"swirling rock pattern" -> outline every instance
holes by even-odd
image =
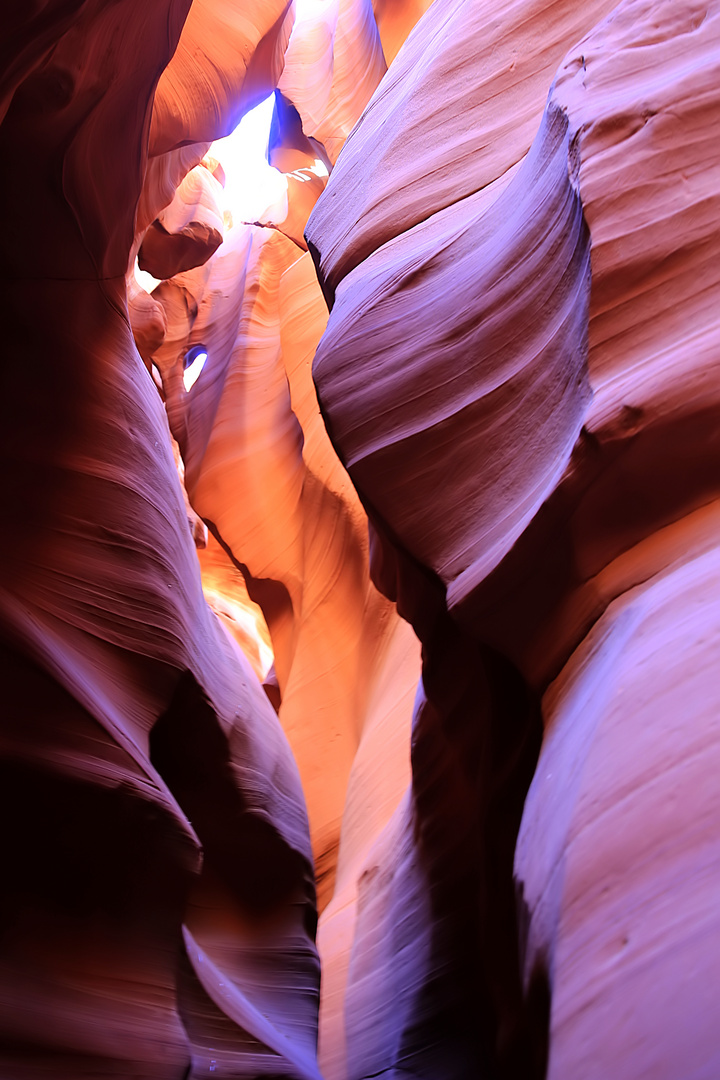
[[[715,668],[717,608],[717,423],[713,417],[719,388],[710,343],[718,333],[718,278],[706,261],[720,239],[716,211],[719,157],[710,144],[720,127],[720,96],[714,74],[720,35],[720,13],[715,6],[625,3],[570,54],[554,89],[577,133],[580,186],[594,243],[590,333],[590,375],[596,394],[587,418],[594,453],[577,465],[571,520],[561,511],[563,543],[571,532],[575,572],[559,580],[549,664],[536,639],[528,651],[535,670],[569,657],[543,700],[548,737],[529,799],[516,862],[529,912],[527,970],[546,965],[553,990],[549,1068],[550,1077],[569,1076],[581,1060],[585,1075],[711,1076],[717,1071],[719,1050],[705,989],[714,981],[720,929],[709,895],[717,888],[716,797],[706,778],[717,750]],[[602,1041],[584,1018],[603,1015],[618,1037]],[[671,986],[687,978],[690,990],[681,1009],[671,997]],[[555,789],[558,774],[571,781],[560,804]],[[623,194],[612,194],[611,178],[623,176]],[[573,653],[573,648],[592,622],[591,632]],[[583,992],[574,973],[582,969]]]
[[[165,306],[169,329],[163,347],[154,355],[163,375],[170,422],[181,446],[190,501],[246,576],[250,595],[262,606],[272,638],[280,717],[298,762],[308,803],[321,909],[332,893],[348,775],[365,725],[372,722],[367,709],[384,655],[399,628],[396,614],[369,582],[366,519],[348,477],[333,453],[320,417],[310,373],[311,360],[328,316],[310,258],[280,232],[256,227],[234,227],[209,265],[165,283],[155,291]],[[208,362],[192,392],[186,394],[182,381],[182,358],[188,346],[200,340],[208,350]],[[413,649],[417,677],[417,650],[405,631],[406,649]]]
[[[592,255],[588,367],[594,396],[567,477],[502,567],[480,587],[472,604],[472,618],[485,637],[516,658],[535,684],[546,685],[617,592],[607,565],[658,530],[709,502],[716,494],[715,404],[718,392],[712,343],[717,332],[717,273],[707,262],[718,241],[715,180],[719,164],[711,145],[717,125],[713,74],[718,22],[714,9],[689,5],[682,16],[666,7],[623,5],[570,53],[559,73],[553,97],[568,114],[580,192],[591,231]],[[635,576],[622,576],[622,589],[645,579],[640,559]],[[662,564],[662,556],[647,563],[652,573]],[[684,73],[692,55],[693,80]]]
[[[331,302],[339,282],[372,251],[443,209],[485,189],[521,160],[536,136],[552,77],[564,54],[594,22],[612,9],[613,0],[599,0],[581,8],[567,2],[555,6],[550,20],[544,0],[531,0],[498,10],[496,5],[463,0],[435,0],[407,41],[347,145],[334,173],[334,183],[310,220],[306,237],[318,253],[317,265],[324,292]]]
[[[322,144],[331,162],[335,162],[348,136],[386,71],[386,64],[370,0],[330,0],[294,26],[285,58],[285,64],[278,86],[285,97],[292,102],[301,117],[305,134]]]
[[[277,718],[246,660],[205,604],[162,402],[132,341],[124,285],[143,177],[154,83],[173,53],[189,4],[75,4],[71,26],[51,6],[43,32],[55,31],[44,63],[27,60],[0,130],[3,153],[21,153],[27,170],[2,170],[5,193],[26,220],[29,248],[19,247],[13,228],[2,239],[2,263],[20,276],[4,288],[6,335],[0,452],[8,482],[0,544],[0,662],[3,670],[2,801],[13,826],[6,853],[2,903],[1,1073],[8,1077],[172,1077],[196,1075],[318,1077],[315,1056],[318,980],[312,859],[300,779]]]
[[[231,133],[244,113],[267,97],[276,86],[282,70],[294,16],[290,0],[269,0],[252,8],[240,0],[193,0],[177,49],[161,76],[155,97],[150,135],[150,154],[155,157],[194,142],[211,141]]]
[[[560,478],[580,429],[587,400],[587,307],[589,287],[589,247],[579,200],[568,178],[567,126],[561,112],[550,114],[523,166],[490,207],[485,192],[454,205],[378,251],[340,285],[329,325],[315,359],[314,374],[333,437],[355,482],[382,519],[390,522],[402,546],[457,592],[466,592],[501,560]],[[438,300],[441,281],[456,281],[447,301]],[[431,496],[438,518],[429,524],[424,499]],[[379,392],[389,404],[378,413],[375,398]],[[407,485],[407,460],[413,461],[413,485]],[[518,327],[527,327],[520,346]]]
[[[171,203],[163,209],[144,235],[138,254],[140,269],[161,280],[203,264],[217,249],[223,241],[223,217],[218,205],[221,186],[208,169],[200,165],[189,172],[178,187]]]
[[[1,797],[9,835],[0,916],[0,1072],[6,1077],[282,1077],[317,1080],[318,969],[314,867],[319,889],[324,980],[319,1053],[326,1080],[384,1077],[715,1080],[720,1064],[714,1005],[719,946],[717,833],[718,441],[717,408],[720,8],[715,0],[520,0],[500,10],[485,0],[435,0],[435,4],[330,0],[305,13],[283,0],[166,0],[158,5],[51,0],[41,9],[10,13],[0,51],[5,336],[0,452],[6,484],[0,540]],[[217,202],[220,170],[200,165],[212,141],[279,85],[273,159],[287,177],[287,205],[259,225],[228,228]],[[188,348],[205,345],[208,364],[189,393],[182,376]],[[164,281],[149,297],[133,278],[137,254]],[[175,460],[168,421],[186,461]]]
[[[533,147],[521,146],[543,103],[527,77],[513,92],[519,113],[508,141],[489,137],[510,121],[501,77],[489,93],[478,77],[465,110],[452,95],[453,78],[435,58],[451,41],[467,66],[488,60],[458,32],[470,10],[436,2],[412,34],[353,134],[306,231],[332,313],[313,368],[327,425],[376,527],[372,576],[415,626],[423,642],[423,682],[435,716],[418,699],[413,730],[412,828],[398,819],[363,886],[346,994],[347,1054],[337,1076],[414,1070],[437,1077],[494,1068],[511,1075],[588,1076],[713,1076],[718,1053],[709,1004],[717,955],[718,920],[708,897],[717,886],[716,808],[699,755],[715,753],[714,628],[717,617],[715,509],[717,494],[717,275],[707,262],[717,250],[718,12],[715,5],[637,3],[623,3],[574,46],[558,70]],[[499,649],[516,667],[484,718],[491,746],[502,730],[512,767],[493,761],[475,776],[474,798],[497,783],[507,846],[497,856],[463,842],[467,878],[446,910],[425,900],[453,877],[423,837],[453,815],[448,794],[422,801],[434,775],[422,745],[449,739],[445,769],[477,759],[463,742],[460,684],[443,671],[442,609],[453,616],[459,654],[478,638],[492,646],[473,667],[499,677]],[[525,1002],[496,976],[511,969],[515,931],[497,936],[494,957],[467,931],[452,944],[452,928],[463,924],[460,900],[490,862],[509,877],[513,811],[532,748],[532,725],[511,724],[511,685],[522,676],[527,691],[540,694],[547,736],[523,818],[515,870],[522,893],[520,932]],[[459,1007],[443,1021],[442,996],[428,1005],[434,982],[450,969],[457,987],[470,948],[489,1026],[484,1036]],[[689,1013],[674,1011],[671,987],[692,972]],[[538,435],[537,448],[502,459],[505,423],[516,447]],[[421,86],[426,100],[442,101],[443,128],[420,110]],[[476,812],[476,837],[493,814],[470,798],[463,819]],[[508,894],[483,920],[500,928]],[[407,918],[415,952],[395,929]],[[523,40],[507,19],[507,49]],[[447,94],[427,92],[440,71]],[[369,988],[380,984],[394,989],[378,1001]],[[591,26],[604,10],[577,12]],[[534,54],[550,59],[541,35]]]

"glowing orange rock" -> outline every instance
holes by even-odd
[[[193,507],[205,519],[246,575],[250,594],[263,608],[272,638],[275,670],[281,702],[279,714],[298,763],[309,808],[321,907],[331,896],[347,781],[385,650],[395,632],[398,617],[368,581],[366,518],[348,477],[333,452],[320,417],[310,373],[312,357],[328,316],[309,256],[297,260],[297,247],[279,233],[254,227],[234,227],[208,267],[181,276],[155,290],[165,304],[170,331],[155,358],[162,370],[169,416],[183,453],[187,488]],[[188,395],[181,381],[184,352],[201,340],[209,356],[202,375]],[[408,647],[418,657],[411,633],[406,629]]]
[[[384,75],[387,68],[370,0],[330,0],[311,10],[308,16],[294,25],[278,87],[300,114],[305,134],[321,143],[333,165],[348,136]]]

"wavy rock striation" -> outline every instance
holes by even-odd
[[[361,889],[346,996],[347,1051],[337,1076],[482,1074],[572,1076],[714,1076],[718,1051],[707,1004],[718,924],[708,899],[715,882],[714,800],[703,782],[697,747],[714,754],[711,629],[716,619],[714,510],[717,488],[714,357],[718,292],[712,252],[717,251],[718,14],[715,5],[624,2],[604,21],[610,6],[563,12],[522,51],[526,28],[513,7],[473,46],[470,5],[436,2],[411,35],[351,137],[305,232],[332,312],[313,367],[327,428],[361,495],[374,527],[373,579],[411,621],[423,643],[423,679],[413,720],[413,795],[379,842]],[[543,692],[546,740],[524,814],[515,868],[523,897],[516,931],[509,892],[514,837],[537,738],[533,703]],[[698,974],[687,1013],[674,1013],[669,990],[681,970]],[[525,1001],[510,975],[519,932]],[[570,45],[542,115],[541,89]],[[452,770],[471,779],[461,813],[463,785],[442,788]],[[481,918],[473,933],[462,912],[467,895]],[[446,973],[461,999],[447,1014]]]
[[[311,10],[310,15],[295,23],[285,58],[285,65],[277,87],[295,107],[301,117],[304,134],[322,144],[331,163],[335,163],[347,137],[370,99],[387,69],[370,0],[332,0]]]
[[[591,233],[592,255],[588,367],[593,396],[568,474],[506,561],[479,587],[468,616],[487,638],[516,659],[536,685],[546,685],[614,597],[663,565],[663,545],[635,560],[628,554],[645,540],[717,497],[714,404],[719,389],[713,375],[713,342],[717,333],[717,276],[710,253],[718,244],[716,183],[718,159],[713,150],[719,102],[713,86],[718,15],[705,5],[690,5],[683,13],[639,4],[622,6],[573,50],[560,70],[552,97],[568,115],[579,188]],[[622,556],[637,569],[617,576],[607,568]]]
[[[174,50],[189,4],[76,5],[71,27],[52,6],[45,16],[55,31],[44,62],[23,69],[0,131],[4,155],[21,153],[26,169],[1,171],[5,194],[27,226],[22,246],[12,228],[2,235],[2,262],[19,276],[4,287],[6,345],[0,452],[8,481],[0,543],[0,652],[3,675],[2,801],[11,829],[4,874],[0,1073],[9,1077],[174,1077],[201,1075],[318,1077],[315,1056],[318,980],[312,859],[300,780],[279,723],[249,665],[203,601],[197,563],[161,400],[133,344],[125,301],[125,279],[144,172],[146,142],[154,85]]]
[[[587,308],[589,288],[589,247],[579,199],[569,179],[567,125],[561,112],[549,114],[522,168],[489,207],[486,191],[457,203],[377,251],[340,284],[326,334],[316,356],[314,373],[332,435],[356,484],[382,520],[391,522],[399,543],[422,564],[434,570],[453,594],[467,592],[501,560],[560,478],[581,427],[587,399]],[[429,497],[439,513],[429,522],[425,500]],[[447,280],[454,283],[447,300],[442,298],[441,287]],[[377,412],[377,393],[389,404]],[[412,484],[408,484],[408,461],[412,462]]]
[[[308,223],[307,240],[318,252],[317,262],[320,280],[331,304],[339,282],[374,250],[445,208],[488,187],[521,160],[533,142],[541,119],[550,82],[567,49],[614,6],[612,0],[597,0],[581,9],[570,3],[555,4],[551,20],[544,0],[526,0],[498,12],[495,5],[461,0],[436,0],[414,29],[350,139],[334,173],[334,183]]]
[[[221,186],[207,167],[200,165],[190,171],[178,187],[171,203],[164,208],[145,233],[137,255],[140,269],[149,272],[153,277],[162,280],[206,262],[223,241],[223,219],[217,207]]]
[[[283,67],[294,16],[290,0],[268,0],[251,8],[241,0],[193,0],[177,49],[162,74],[155,96],[150,134],[150,154],[154,157],[193,143],[214,140],[231,133],[245,112],[265,99],[277,85]]]
[[[154,358],[162,373],[171,426],[179,442],[185,465],[185,480],[191,503],[246,577],[250,596],[262,607],[272,638],[280,717],[297,759],[309,808],[321,908],[331,896],[348,774],[367,719],[367,707],[384,653],[398,631],[417,655],[407,628],[401,632],[392,608],[369,582],[366,519],[345,471],[340,466],[322,426],[309,367],[328,315],[308,255],[298,260],[298,248],[282,233],[257,227],[234,227],[210,264],[162,284],[155,293],[164,305],[170,330]],[[189,395],[182,384],[183,355],[191,344],[201,341],[209,353],[206,367]]]
[[[720,1069],[714,1002],[718,949],[718,526],[720,6],[715,0],[519,0],[500,10],[485,0],[332,0],[304,11],[283,0],[164,0],[159,5],[50,0],[42,10],[11,14],[0,50],[0,144],[3,168],[4,370],[0,447],[6,485],[0,543],[1,796],[9,837],[0,913],[0,1073],[12,1080],[83,1077],[319,1079],[316,1043],[326,1080],[504,1078],[714,1080]],[[278,86],[270,159],[285,175],[287,195],[254,225],[231,224],[218,205],[222,170],[205,157],[211,143]],[[135,256],[163,282],[150,296],[135,282]],[[188,391],[184,362],[200,346],[208,361]],[[325,983],[320,1013],[316,925]]]
[[[548,1076],[587,1075],[713,1076],[720,1056],[707,989],[714,980],[720,925],[710,896],[718,887],[716,838],[717,800],[708,778],[718,749],[716,667],[718,442],[715,416],[718,387],[713,343],[718,339],[718,278],[710,252],[718,247],[716,134],[720,131],[720,95],[716,78],[720,12],[715,4],[657,5],[625,2],[569,55],[554,88],[577,135],[580,187],[594,244],[589,366],[595,396],[586,421],[592,443],[552,507],[555,536],[572,555],[571,570],[559,577],[551,609],[553,649],[541,648],[539,630],[549,619],[531,594],[522,644],[534,671],[560,671],[543,700],[547,739],[528,803],[516,861],[529,914],[526,972],[545,965],[553,992]],[[602,1016],[617,1037],[603,1040],[589,1016]],[[687,979],[688,993],[679,1004],[671,987]],[[539,572],[548,556],[540,547]]]

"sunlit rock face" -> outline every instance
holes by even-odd
[[[203,140],[213,140],[229,134],[245,112],[265,99],[276,86],[285,64],[285,54],[294,20],[294,12],[290,0],[268,0],[252,6],[240,0],[192,0],[178,47],[161,76],[154,101],[150,134],[150,154],[154,157]]]
[[[315,361],[315,375],[332,434],[357,485],[382,520],[389,522],[404,548],[455,592],[465,593],[497,565],[542,505],[562,474],[581,427],[589,397],[587,378],[587,333],[590,262],[588,236],[578,195],[569,178],[567,121],[559,110],[549,111],[523,165],[495,200],[486,189],[435,215],[371,255],[339,285],[330,323]],[[439,513],[429,521],[424,500],[429,496]],[[440,283],[449,279],[454,285],[442,301]],[[382,411],[375,407],[378,392],[389,403]],[[517,327],[527,326],[521,343]]]
[[[328,439],[320,414],[311,375],[311,362],[327,320],[327,310],[303,236],[308,215],[325,185],[343,128],[337,128],[337,95],[317,106],[319,118],[329,108],[330,150],[318,137],[305,135],[299,112],[283,95],[276,95],[268,153],[280,195],[264,211],[258,201],[244,217],[264,224],[243,225],[240,208],[229,205],[230,228],[218,253],[200,266],[162,282],[151,298],[163,311],[165,332],[151,359],[160,369],[169,423],[181,449],[188,499],[227,554],[220,596],[207,571],[208,554],[201,557],[206,592],[213,608],[226,616],[238,603],[248,611],[247,598],[232,597],[232,575],[244,574],[250,597],[263,608],[275,657],[264,684],[293,748],[308,805],[320,911],[332,897],[348,779],[359,744],[380,722],[389,738],[403,731],[404,769],[386,771],[394,809],[407,783],[407,729],[419,666],[419,645],[411,630],[369,580],[367,517]],[[353,80],[345,77],[343,105],[346,129],[358,118],[367,97],[348,94]],[[201,348],[208,359],[197,382],[190,386],[188,360]],[[367,827],[388,811],[383,803],[366,807]],[[389,655],[401,666],[392,682],[386,674]]]
[[[326,184],[331,166],[330,159],[324,147],[318,140],[309,138],[305,135],[299,113],[278,91],[275,96],[274,108],[268,148],[268,163],[284,175],[287,186],[287,212],[284,217],[280,214],[276,215],[279,220],[271,222],[281,231],[296,243],[301,250],[307,250],[304,233],[308,218]]]
[[[335,182],[310,223],[307,239],[321,252],[319,267],[325,293],[331,300],[339,281],[374,250],[435,213],[485,189],[520,161],[537,134],[551,80],[567,49],[614,7],[613,0],[596,0],[581,7],[571,3],[554,4],[551,18],[545,3],[529,0],[500,9],[494,4],[457,0],[453,3],[433,3],[419,27],[410,36],[348,143],[335,171]],[[342,208],[336,205],[342,190]]]
[[[490,3],[486,0],[163,1],[159,3],[74,1],[24,13],[7,27],[0,104],[4,197],[4,374],[0,444],[6,482],[0,543],[1,789],[8,837],[0,927],[0,1075],[11,1080],[88,1077],[365,1080],[369,1077],[714,1080],[720,1073],[715,1001],[720,941],[718,857],[718,368],[720,145],[720,7],[695,0]],[[248,210],[232,204],[234,178],[219,143],[261,101],[270,123],[268,187]]]
[[[327,2],[307,3],[299,9],[300,17],[294,26],[285,59],[285,66],[278,85],[282,93],[297,108],[306,135],[322,143],[330,160],[334,164],[346,139],[377,87],[387,68],[370,0],[327,0]]]
[[[717,803],[711,779],[717,747],[717,481],[718,185],[720,13],[715,5],[634,3],[543,11],[519,6],[470,34],[477,6],[436,2],[406,43],[344,150],[305,233],[333,311],[313,365],[324,417],[375,526],[373,578],[412,621],[423,643],[423,687],[413,717],[413,798],[376,849],[363,885],[346,993],[346,1055],[338,1075],[466,1076],[499,1067],[501,1075],[711,1077],[719,1070],[712,987],[719,957]],[[485,941],[452,931],[462,925],[462,896],[491,864],[493,888],[501,890],[513,844],[513,790],[528,773],[534,726],[519,713],[522,687],[541,704],[546,736],[525,808],[515,860],[520,922],[503,941],[501,904],[480,920],[496,927],[494,958]],[[479,641],[472,709],[510,757],[484,765],[460,719],[463,683],[442,666],[454,634],[457,653]],[[460,839],[464,858],[438,869],[474,805],[477,838],[493,813],[479,808],[481,790],[501,798],[506,845],[495,854]],[[430,988],[452,970],[455,989],[472,951],[476,1013],[441,1021],[443,994],[429,1005]],[[445,772],[475,763],[470,800],[437,850],[432,846],[462,787],[442,796],[438,739],[446,738]],[[519,941],[524,1004],[496,976],[510,971],[511,941]],[[460,862],[466,875],[448,910],[439,897]],[[482,688],[499,675],[511,664],[484,710]],[[674,998],[680,983],[690,988],[681,1009]]]
[[[206,262],[223,241],[223,218],[218,212],[216,187],[222,186],[208,168],[201,165],[191,170],[179,185],[169,206],[163,209],[144,234],[138,253],[139,268],[161,281]]]
[[[309,256],[278,231],[248,225],[231,229],[220,251],[207,266],[164,283],[153,293],[165,307],[169,328],[164,344],[153,356],[162,373],[170,421],[185,463],[185,483],[191,503],[246,578],[251,597],[261,605],[270,630],[279,695],[279,714],[299,766],[309,810],[321,907],[331,895],[349,771],[368,718],[368,705],[385,652],[398,632],[416,658],[409,686],[417,681],[418,649],[411,633],[369,581],[366,519],[349,480],[333,452],[320,417],[310,373],[311,362],[328,315]],[[209,358],[197,382],[188,394],[182,379],[183,358],[192,342],[201,340]],[[401,682],[396,692],[400,697],[407,689]]]

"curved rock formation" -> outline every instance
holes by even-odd
[[[358,488],[380,518],[389,523],[404,549],[439,576],[453,596],[467,593],[499,563],[560,479],[581,426],[587,402],[587,308],[589,288],[589,247],[579,199],[569,179],[567,122],[557,109],[549,113],[526,160],[494,202],[486,190],[453,205],[377,251],[340,284],[327,331],[316,356],[314,371],[331,433]],[[389,403],[381,412],[376,405],[378,393]]]
[[[249,6],[242,0],[193,0],[176,50],[159,81],[153,107],[150,140],[150,156],[157,156],[193,142],[212,141],[230,133],[245,112],[265,99],[277,85],[282,70],[294,16],[291,0],[264,0],[262,5]]]
[[[578,467],[553,532],[573,554],[573,573],[559,577],[551,610],[553,649],[539,647],[539,622],[548,630],[547,612],[525,605],[537,638],[522,640],[534,669],[555,672],[559,660],[567,662],[543,700],[548,737],[528,803],[517,860],[530,916],[526,970],[545,964],[551,973],[553,996],[548,1076],[565,1077],[579,1066],[585,1075],[712,1076],[720,1056],[707,989],[714,981],[720,929],[711,895],[717,887],[716,798],[706,779],[718,746],[716,729],[717,551],[717,378],[711,343],[718,334],[718,274],[709,253],[719,245],[716,135],[720,127],[720,95],[715,75],[720,33],[720,10],[709,5],[655,5],[627,2],[569,55],[554,89],[577,134],[580,187],[594,243],[590,335],[590,376],[596,394],[586,421],[593,450]],[[618,1036],[603,1040],[589,1016],[602,1016]],[[681,1005],[670,991],[677,979],[688,980],[688,993]],[[555,788],[558,771],[564,779],[560,805]]]
[[[209,170],[201,165],[190,170],[178,187],[171,203],[164,208],[145,233],[138,254],[139,267],[161,281],[206,262],[222,243],[224,227],[217,203],[221,186]]]
[[[542,115],[550,82],[565,52],[600,18],[614,8],[614,0],[596,0],[580,8],[570,3],[555,4],[551,20],[544,0],[524,0],[499,12],[493,3],[435,0],[420,24],[415,28],[352,136],[334,173],[334,183],[310,220],[307,233],[309,244],[319,252],[318,269],[325,293],[331,302],[339,282],[369,254],[439,211],[487,188],[521,160],[535,137]]]
[[[162,403],[132,341],[125,301],[125,279],[143,177],[150,108],[157,78],[172,54],[189,4],[121,5],[77,4],[73,22],[54,21],[55,38],[43,64],[23,72],[0,129],[5,159],[20,152],[26,168],[2,171],[5,194],[25,223],[26,247],[11,228],[2,236],[3,265],[19,275],[4,288],[6,344],[0,449],[8,483],[1,534],[0,629],[3,682],[2,807],[13,827],[3,880],[2,1015],[2,1075],[31,1077],[224,1075],[318,1077],[315,1056],[318,979],[312,863],[302,791],[294,762],[273,710],[240,651],[205,605]]]
[[[135,345],[149,370],[152,370],[152,357],[163,343],[167,329],[167,321],[163,307],[137,283],[134,273],[129,273],[126,280],[128,314],[130,321]]]
[[[705,5],[689,6],[683,16],[666,6],[623,5],[570,53],[559,74],[552,98],[568,113],[580,192],[591,234],[593,286],[590,299],[589,376],[594,395],[568,475],[502,567],[479,588],[471,618],[485,636],[518,660],[536,685],[546,685],[617,593],[646,578],[642,567],[616,585],[607,565],[651,535],[716,497],[713,345],[717,324],[716,304],[717,276],[709,253],[718,242],[715,183],[719,161],[712,151],[717,104],[713,81],[718,16]],[[647,563],[652,574],[662,565],[662,556]],[[520,566],[533,565],[532,581]],[[684,74],[692,55],[693,78]]]
[[[322,144],[333,165],[345,141],[387,70],[370,0],[330,0],[318,6],[294,25],[278,87],[299,112],[305,134]]]
[[[525,812],[516,869],[523,890],[524,1010],[510,1000],[517,1047],[527,1046],[523,1075],[543,1075],[549,1028],[549,1076],[714,1076],[718,1056],[709,1006],[718,924],[706,892],[698,893],[689,866],[706,883],[715,882],[714,800],[704,787],[696,749],[713,754],[712,648],[688,633],[695,595],[699,625],[714,626],[716,558],[708,504],[716,495],[713,346],[717,333],[717,275],[706,262],[717,249],[717,80],[718,12],[704,4],[675,6],[625,2],[571,51],[557,76],[534,147],[519,167],[506,171],[507,140],[494,141],[487,124],[471,124],[446,94],[441,145],[389,164],[397,142],[412,146],[411,116],[429,145],[435,119],[419,115],[420,89],[404,66],[426,51],[433,72],[440,18],[458,50],[462,10],[435,5],[414,33],[352,137],[308,226],[308,238],[333,310],[313,368],[329,430],[381,535],[373,577],[413,620],[424,645],[424,682],[443,652],[427,623],[429,593],[413,564],[435,571],[445,587],[447,606],[467,632],[502,650],[538,691],[566,664],[542,702],[548,734]],[[449,916],[423,907],[418,882],[434,863],[417,830],[438,820],[441,795],[424,808],[420,740],[434,736],[419,703],[414,724],[414,833],[399,829],[367,884],[347,993],[348,1077],[422,1064],[428,1075],[468,1075],[457,1027],[407,989],[432,986],[433,974],[463,960],[459,941],[440,963],[427,936],[426,968],[404,968],[407,946],[394,932],[403,911],[420,926],[458,924],[463,906],[455,899]],[[669,991],[679,971],[697,973],[692,1022],[673,1008]],[[497,1044],[489,1050],[503,1070],[519,1067],[503,1042],[508,1033],[489,972]],[[449,680],[439,679],[435,726],[450,727]],[[385,1007],[368,991],[403,969]],[[496,733],[510,718],[507,702],[483,721]],[[476,153],[457,154],[459,124],[466,147],[471,133]],[[505,119],[495,91],[492,102],[494,128]],[[495,762],[474,790],[503,775]],[[514,933],[501,944],[507,971]],[[454,756],[463,759],[456,720]],[[668,903],[687,918],[668,919]]]
[[[719,945],[717,820],[718,450],[720,7],[716,0],[520,1],[501,10],[484,0],[380,1],[331,0],[303,9],[284,0],[165,0],[159,5],[52,0],[40,10],[10,13],[0,74],[5,348],[0,446],[6,483],[0,544],[1,794],[9,838],[0,916],[0,1071],[4,1077],[285,1078],[316,1080],[319,984],[315,929],[324,970],[319,1051],[324,1080],[509,1078],[715,1080],[720,1064],[714,1000]],[[270,156],[286,193],[251,226],[224,212],[210,144],[278,87]],[[163,282],[149,296],[135,278],[136,256]]]
[[[667,566],[612,602],[545,694],[546,739],[526,807],[516,860],[529,916],[525,964],[526,979],[545,970],[553,987],[548,1077],[588,1076],[712,1077],[720,1061],[713,996],[720,944],[717,910],[718,817],[720,813],[715,775],[720,748],[717,726],[718,603],[717,501],[676,526],[678,544]]]
[[[414,26],[430,6],[433,0],[374,0],[373,9],[387,65],[392,63],[401,46]]]
[[[287,187],[287,211],[284,218],[278,213],[266,215],[268,224],[279,229],[306,252],[307,246],[304,237],[304,230],[309,216],[325,186],[331,165],[326,153],[320,143],[305,136],[300,117],[296,109],[277,91],[269,142],[268,163],[283,173]]]
[[[401,631],[391,606],[376,593],[369,580],[365,517],[348,477],[335,457],[322,424],[309,369],[328,314],[308,255],[298,260],[299,249],[282,234],[262,228],[235,226],[209,265],[164,283],[154,293],[164,303],[170,331],[154,358],[162,372],[171,425],[181,447],[190,502],[246,576],[250,596],[262,606],[271,634],[280,703],[279,714],[299,765],[309,809],[321,909],[332,893],[340,827],[348,776],[367,719],[368,704],[384,653],[397,632],[417,655],[407,631]],[[203,342],[209,358],[198,383],[187,394],[182,382],[183,355],[194,342]],[[395,695],[406,693],[401,683]]]
[[[201,570],[203,593],[208,604],[238,642],[259,680],[265,680],[272,669],[273,659],[271,639],[261,609],[249,597],[244,577],[212,535],[207,535],[204,546],[198,552]]]

